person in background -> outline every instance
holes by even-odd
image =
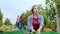
[[[31,10],[32,12],[32,16],[31,14],[28,18],[28,31],[31,32],[29,31],[34,32],[38,32],[40,34],[41,31],[43,27],[44,23],[44,17],[38,13],[39,10],[37,5],[34,5]]]
[[[16,26],[15,28],[19,28],[19,15],[17,15]]]
[[[22,14],[19,19],[20,23],[19,29],[22,29],[23,18],[24,14]]]

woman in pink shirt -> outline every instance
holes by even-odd
[[[22,25],[23,22],[23,18],[24,14],[23,13],[20,17],[19,22],[20,20],[20,24],[19,29],[23,29],[22,28],[23,23]]]
[[[39,10],[37,5],[34,5],[31,10],[32,12],[32,16],[31,14],[28,18],[28,30],[31,30],[33,32],[38,32],[40,34],[42,28],[44,24],[44,20],[43,16],[38,13]]]

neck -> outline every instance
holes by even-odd
[[[32,15],[37,16],[39,15],[35,13]]]

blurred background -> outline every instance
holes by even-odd
[[[31,11],[30,11],[32,6],[36,4],[38,5],[39,9],[39,14],[40,14],[44,16],[44,27],[42,31],[43,32],[48,32],[52,31],[56,32],[60,32],[60,0],[0,0],[0,31],[6,32],[9,31],[20,30],[17,28],[15,28],[16,20],[18,14],[19,16],[23,13],[24,14],[23,23],[23,28],[26,24],[27,26],[27,19],[30,14],[31,16]]]

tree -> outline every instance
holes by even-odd
[[[6,25],[12,25],[10,21],[10,19],[6,18],[5,22],[3,23]]]
[[[32,14],[33,13],[29,10],[26,10],[25,14],[24,12],[23,24],[24,25],[22,26],[27,25],[28,16]]]
[[[3,18],[3,13],[1,12],[1,8],[0,11],[0,20],[4,19]]]
[[[0,26],[4,25],[3,24],[3,21],[1,19],[0,21]]]
[[[55,3],[55,4],[56,16],[57,27],[57,31],[60,32],[60,0],[56,0]]]
[[[1,12],[1,8],[0,10],[0,26],[4,25],[3,24],[3,20],[2,22],[3,17],[3,13]]]

